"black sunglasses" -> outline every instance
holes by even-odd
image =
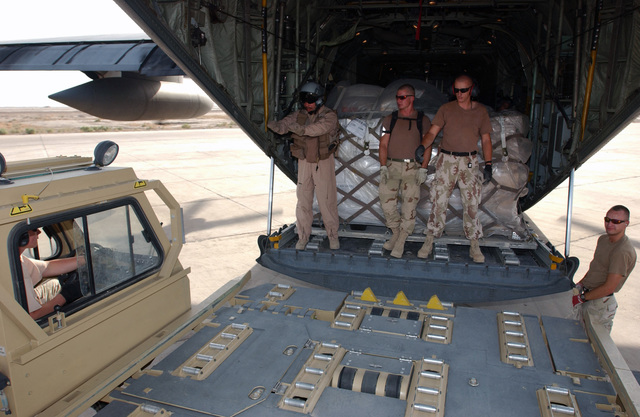
[[[454,88],[454,93],[459,93],[457,92],[465,93],[470,90],[471,87],[468,87],[464,88]]]
[[[415,95],[396,95],[396,99],[400,100],[404,100],[408,97],[413,96]]]
[[[310,104],[315,102],[318,100],[319,96],[311,93],[305,92],[301,92],[299,95],[300,102]]]
[[[605,224],[606,223],[612,222],[612,223],[617,225],[622,223],[626,222],[626,220],[622,220],[607,218],[609,217],[604,217]]]

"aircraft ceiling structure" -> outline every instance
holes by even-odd
[[[535,0],[399,1],[201,0],[183,1],[115,0],[165,52],[229,114],[287,176],[295,181],[295,167],[287,153],[286,139],[275,136],[265,130],[265,119],[280,118],[294,108],[298,88],[310,78],[322,83],[329,91],[336,85],[365,83],[383,86],[398,78],[420,78],[447,92],[456,74],[467,72],[475,78],[480,90],[478,101],[495,107],[502,98],[509,97],[517,109],[530,117],[534,150],[529,165],[531,173],[528,195],[521,201],[523,209],[530,207],[558,185],[636,116],[640,107],[640,23],[639,0]]]

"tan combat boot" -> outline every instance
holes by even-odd
[[[397,241],[396,242],[391,253],[391,256],[397,258],[401,258],[404,252],[404,248],[406,240],[407,239],[409,234],[405,231],[401,231],[398,235]]]
[[[340,245],[339,240],[336,236],[336,238],[329,238],[329,243],[331,251],[332,250],[336,250],[340,249]]]
[[[417,255],[420,258],[424,258],[422,259],[428,258],[433,248],[434,236],[430,233],[426,235],[425,241],[423,245],[419,251]]]
[[[475,263],[483,263],[485,262],[485,258],[481,251],[478,240],[474,239],[470,241],[470,256]]]
[[[398,239],[399,233],[399,229],[392,229],[392,235],[389,240],[384,243],[383,245],[383,249],[388,250],[393,250],[394,246]]]
[[[299,239],[295,246],[296,250],[305,250],[308,242],[308,238],[299,238]]]

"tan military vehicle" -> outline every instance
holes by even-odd
[[[84,402],[86,408],[136,370],[138,361],[179,329],[190,306],[188,271],[177,261],[183,240],[181,212],[177,202],[160,182],[139,179],[131,168],[106,167],[117,155],[117,144],[103,141],[96,148],[95,160],[85,157],[59,157],[18,162],[2,160],[2,179],[0,183],[1,219],[0,238],[7,245],[1,258],[0,371],[3,375],[2,406],[5,412],[21,416],[73,414]],[[29,301],[35,290],[24,283],[31,282],[22,266],[21,257],[37,258],[45,261],[77,257],[77,270],[55,278],[63,287],[72,286],[80,290],[79,298],[69,300],[53,313],[35,320],[29,316],[44,307],[30,305]],[[148,193],[155,193],[164,202],[170,214],[170,224],[165,231],[149,202]],[[40,232],[36,244],[29,244],[29,230]],[[44,282],[33,282],[37,289]]]

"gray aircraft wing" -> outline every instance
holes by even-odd
[[[27,41],[8,44],[0,44],[0,69],[9,71],[26,70],[54,71],[59,70],[69,71],[74,70],[85,72],[90,78],[95,78],[94,73],[113,71],[131,72],[150,77],[157,76],[183,76],[184,72],[152,41],[147,38],[114,40],[103,37],[97,37],[90,39],[70,39]]]
[[[110,37],[103,36],[78,39],[56,39],[15,42],[0,45],[0,70],[13,71],[81,71],[93,81],[59,92],[46,92],[51,99],[95,116],[106,119],[127,121],[193,118],[204,114],[211,110],[214,102],[201,90],[183,84],[184,72],[151,40],[143,35],[135,37]]]

